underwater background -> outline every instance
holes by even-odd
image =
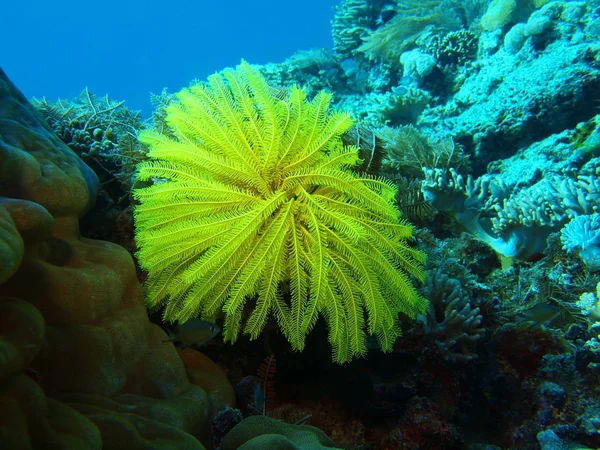
[[[600,0],[343,0],[327,2],[195,4],[10,5],[2,7],[0,96],[0,449],[532,449],[600,449]]]
[[[142,111],[147,118],[152,111],[148,92],[158,93],[165,87],[175,93],[194,79],[204,79],[213,72],[238,64],[242,57],[257,64],[283,60],[300,48],[332,48],[330,21],[333,17],[336,0],[291,0],[284,5],[272,0],[251,3],[240,0],[229,1],[225,7],[218,2],[198,1],[158,2],[104,0],[101,4],[61,0],[56,2],[7,2],[3,5],[0,39],[14,43],[2,49],[2,68],[28,97],[45,97],[54,101],[60,98],[67,99],[77,96],[86,85],[92,92],[105,93],[126,103],[128,108]]]

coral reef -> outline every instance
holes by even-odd
[[[125,193],[131,190],[132,180],[136,165],[143,160],[146,152],[137,138],[137,132],[144,127],[140,113],[132,111],[125,107],[123,102],[116,102],[106,95],[100,98],[86,88],[74,101],[59,100],[53,103],[45,99],[33,99],[32,103],[38,110],[61,140],[97,172],[101,174],[101,182],[105,182],[114,177],[123,184],[122,189]]]
[[[586,37],[582,24],[590,20],[594,10],[581,2],[550,2],[529,18],[532,22],[540,17],[547,18],[551,32],[544,32],[539,29],[540,25],[531,26],[523,36],[523,46],[521,51],[508,51],[503,46],[486,58],[478,61],[477,71],[470,74],[450,101],[443,105],[428,110],[420,117],[419,124],[437,129],[444,129],[466,147],[466,151],[477,156],[476,174],[482,173],[489,162],[500,157],[510,156],[518,149],[547,137],[557,130],[571,128],[581,121],[587,119],[588,111],[593,110],[593,98],[597,98],[600,92],[600,71],[596,56],[599,50],[596,38]],[[538,35],[528,35],[537,27]]]
[[[563,248],[569,252],[576,253],[588,268],[593,271],[600,269],[600,214],[597,213],[593,214],[581,215],[574,218],[566,225],[561,229],[561,240],[563,244]]]
[[[389,60],[398,59],[402,53],[414,46],[419,39],[428,32],[438,32],[442,30],[447,31],[459,28],[464,25],[458,12],[463,9],[461,3],[453,0],[431,0],[424,2],[410,0],[396,2],[395,9],[396,15],[388,22],[367,36],[363,38],[364,43],[358,48],[359,52],[364,53],[369,59],[381,58]]]
[[[469,170],[470,162],[462,147],[454,142],[452,138],[434,140],[429,138],[412,125],[396,128],[386,127],[378,130],[378,135],[384,140],[385,156],[382,163],[384,171],[390,173],[401,173],[406,177],[423,179],[423,168],[430,168],[446,169],[453,168],[461,172]]]
[[[434,57],[437,64],[442,70],[451,70],[464,65],[468,62],[474,60],[477,54],[478,44],[477,36],[472,32],[465,29],[449,32],[442,36],[438,35],[433,36],[427,45],[427,50]]]
[[[332,29],[334,48],[337,57],[341,60],[352,57],[357,54],[357,49],[362,44],[362,40],[376,28],[383,12],[386,2],[381,0],[372,1],[366,0],[343,0],[337,7],[332,24]]]
[[[78,221],[93,208],[99,179],[52,131],[41,116],[1,71],[0,74],[0,250],[2,258],[0,285],[0,348],[5,356],[0,364],[0,447],[12,449],[147,449],[170,448],[203,450],[218,442],[224,448],[333,448],[333,443],[324,433],[314,427],[289,425],[263,417],[240,420],[224,421],[221,428],[210,427],[214,418],[221,417],[237,403],[226,373],[209,358],[193,349],[178,350],[170,343],[165,343],[166,333],[148,319],[131,254],[117,245],[80,236]]]
[[[99,97],[85,88],[77,98],[70,100],[59,100],[53,103],[45,99],[32,99],[32,103],[61,140],[78,155],[98,176],[100,183],[95,209],[84,218],[81,225],[87,236],[99,239],[115,241],[131,251],[134,247],[130,194],[134,181],[134,173],[137,164],[145,159],[147,149],[137,139],[137,132],[145,127],[140,113],[129,110],[122,101],[118,103],[107,96]]]
[[[97,99],[87,90],[71,102],[36,102],[49,128],[6,79],[0,90],[0,340],[5,359],[1,366],[0,440],[17,448],[110,448],[115,443],[131,448],[322,448],[478,450],[600,448],[600,310],[599,217],[600,124],[597,100],[600,93],[600,0],[342,0],[334,12],[332,49],[299,50],[284,61],[256,67],[266,81],[258,93],[247,79],[238,84],[230,68],[208,80],[230,97],[232,112],[247,111],[241,119],[206,108],[197,114],[218,116],[224,124],[218,139],[253,136],[244,157],[250,158],[273,129],[272,122],[254,122],[285,109],[291,93],[347,111],[357,125],[335,136],[336,146],[355,148],[349,173],[368,172],[368,181],[384,175],[389,198],[413,226],[403,245],[428,254],[427,277],[416,293],[430,302],[416,314],[392,314],[394,324],[403,328],[403,337],[383,343],[374,336],[361,337],[364,351],[342,366],[331,360],[331,319],[314,322],[302,352],[296,352],[274,317],[262,313],[259,340],[240,334],[233,347],[218,336],[199,351],[160,343],[164,333],[148,320],[130,256],[119,246],[82,237],[101,237],[133,247],[130,198],[132,162],[146,158],[144,145],[121,146],[118,135],[132,136],[145,127],[136,115],[107,97]],[[186,132],[187,103],[165,90],[152,98],[154,128],[166,144],[157,151],[166,153],[183,135],[199,147],[211,135],[205,127]],[[349,270],[355,260],[345,251],[328,260],[332,294],[320,302],[321,311],[334,300],[363,292],[370,265],[344,287],[336,261]],[[349,227],[349,212],[340,224],[332,213],[322,226],[302,227],[305,242],[324,229],[330,231],[320,250],[333,252],[342,235],[354,244],[361,232]],[[135,189],[175,204],[198,201],[194,196],[159,194],[171,181],[163,172],[135,182]],[[318,193],[322,215],[339,209],[343,192],[314,183],[306,197]],[[246,324],[257,310],[252,298],[232,316]],[[275,299],[288,301],[296,288],[282,276]],[[305,292],[318,264],[308,256],[302,265]],[[159,261],[169,252],[162,241],[145,256]],[[203,154],[212,162],[224,163],[217,143]],[[344,299],[336,304],[362,309],[366,328],[372,311]],[[178,168],[187,177],[198,158],[190,155]],[[287,244],[273,261],[289,262],[293,253]],[[250,245],[237,254],[249,260],[258,253]],[[169,220],[145,203],[147,217]],[[51,127],[77,152],[73,155],[51,132]],[[306,221],[311,208],[304,208],[297,222]],[[306,245],[301,255],[312,255],[315,245]],[[295,205],[304,197],[297,192],[289,195]],[[209,240],[229,230],[212,229]],[[191,173],[206,183],[206,171]],[[290,124],[300,115],[289,107]],[[218,313],[213,318],[221,325],[225,317]],[[158,313],[150,319],[164,326]],[[252,197],[261,188],[251,185]],[[119,216],[122,230],[114,229]]]
[[[261,67],[261,72],[272,87],[287,88],[293,84],[297,84],[305,89],[308,96],[312,97],[322,90],[327,90],[337,95],[344,92],[351,81],[339,62],[331,51],[326,49],[313,49],[311,50],[300,50],[279,64],[268,63]]]
[[[549,1],[547,0],[492,0],[485,13],[481,18],[481,25],[484,30],[491,31],[501,28],[513,22],[525,19],[529,16],[534,8],[540,8]]]
[[[367,125],[377,127],[384,125],[397,126],[415,123],[420,114],[424,111],[431,99],[431,95],[427,92],[421,89],[414,87],[398,86],[385,93],[379,93],[373,92],[366,95],[347,95],[340,98],[335,105],[338,108],[346,110],[353,111],[353,115],[361,122]]]

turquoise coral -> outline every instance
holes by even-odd
[[[600,213],[578,216],[572,219],[561,231],[561,239],[564,249],[569,252],[577,254],[588,268],[590,270],[596,270],[600,269]]]

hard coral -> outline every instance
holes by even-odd
[[[46,99],[35,99],[31,101],[55,132],[77,155],[100,172],[103,178],[115,177],[123,183],[124,190],[130,191],[132,178],[136,163],[144,159],[145,151],[137,139],[137,130],[144,128],[141,113],[132,111],[125,107],[123,101],[119,102],[110,99],[107,95],[99,97],[85,88],[76,99],[51,102]]]
[[[409,402],[404,416],[396,429],[391,432],[395,449],[422,449],[426,448],[445,449],[453,449],[462,448],[462,439],[456,427],[446,420],[443,416],[437,409],[437,405],[425,398],[415,397]]]
[[[88,167],[52,133],[49,126],[0,70],[0,194],[2,226],[0,241],[8,244],[3,245],[0,293],[0,348],[7,357],[0,362],[0,447],[14,449],[55,449],[146,448],[159,436],[179,448],[204,449],[198,438],[210,441],[204,430],[208,425],[211,402],[203,389],[190,383],[184,364],[173,347],[162,343],[165,333],[148,320],[131,255],[117,245],[83,238],[79,234],[78,219],[92,206],[99,182]],[[35,382],[27,373],[34,374]]]
[[[549,0],[493,0],[488,7],[486,12],[481,19],[481,25],[485,30],[492,31],[501,28],[506,25],[518,21],[525,21],[533,9],[543,7]]]
[[[495,337],[497,343],[498,355],[500,362],[503,363],[507,371],[520,380],[535,375],[542,364],[543,359],[546,354],[559,353],[565,349],[564,343],[549,331],[538,326],[529,327],[525,325],[505,324],[500,329]]]
[[[597,36],[586,37],[581,30],[583,24],[595,21],[594,8],[587,2],[551,2],[533,14],[531,26],[521,25],[507,37],[508,48],[488,55],[481,54],[477,61],[477,70],[469,70],[464,82],[457,84],[458,90],[447,103],[427,109],[419,118],[419,124],[441,131],[448,130],[472,154],[477,155],[473,169],[478,174],[486,173],[488,163],[511,156],[525,147],[590,118],[595,110],[594,100],[600,91],[600,72],[595,61]],[[560,164],[565,154],[550,162]],[[590,143],[592,152],[595,144]],[[484,34],[480,40],[486,39]]]
[[[334,443],[320,430],[311,426],[287,424],[265,416],[251,416],[234,427],[231,432],[226,435],[221,444],[221,450],[306,450],[335,449]]]
[[[13,275],[20,264],[23,257],[24,249],[23,241],[15,225],[13,218],[3,205],[0,202],[0,255],[2,255],[3,263],[0,267],[0,285]]]
[[[433,36],[428,43],[427,49],[435,58],[439,67],[443,69],[454,69],[464,65],[468,62],[476,58],[478,46],[478,39],[475,33],[464,29],[452,31],[442,36],[438,35]]]
[[[490,4],[485,14],[481,19],[481,25],[486,30],[494,30],[502,27],[510,22],[517,7],[517,0],[493,0]]]
[[[459,2],[446,2],[438,0],[419,1],[409,0],[396,3],[397,14],[388,22],[367,36],[363,38],[364,43],[357,49],[364,54],[371,59],[381,58],[393,61],[398,61],[401,54],[416,45],[417,40],[429,32],[436,31],[458,29],[464,25],[458,11],[464,8]]]
[[[458,279],[449,277],[438,269],[428,277],[426,286],[422,290],[424,297],[430,301],[430,306],[424,319],[426,327],[425,331],[427,338],[435,342],[443,358],[451,362],[463,362],[472,360],[476,358],[475,347],[478,341],[484,334],[485,330],[482,326],[482,316],[479,312],[479,308],[472,304],[469,293]]]

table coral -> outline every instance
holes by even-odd
[[[597,200],[600,189],[600,182],[594,166],[581,171],[577,177],[570,177],[563,175],[549,174],[531,186],[521,189],[504,185],[501,178],[485,175],[476,179],[461,176],[453,169],[424,169],[425,177],[422,187],[423,195],[436,209],[453,214],[457,222],[478,239],[488,244],[499,253],[509,257],[527,259],[544,252],[548,236],[553,232],[559,231],[569,220],[578,216],[596,213],[600,207]]]

